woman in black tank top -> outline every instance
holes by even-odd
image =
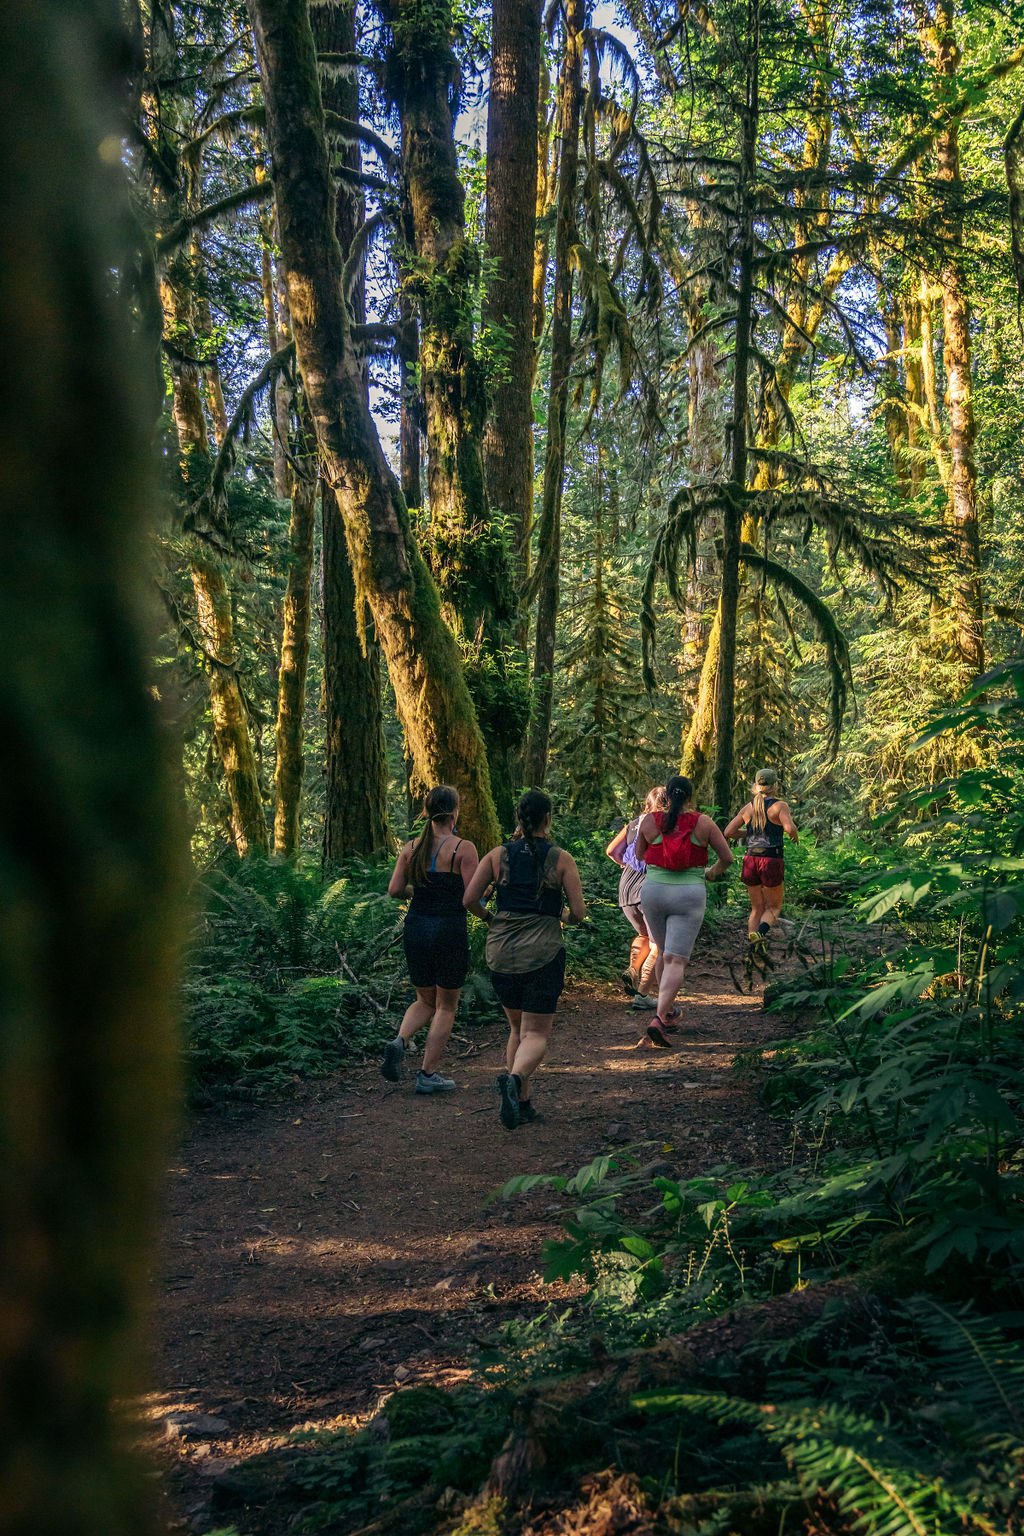
[[[766,940],[781,912],[784,894],[784,836],[797,843],[798,835],[788,804],[773,793],[778,784],[775,769],[763,768],[755,773],[751,799],[723,829],[726,839],[744,838],[746,847],[741,877],[748,890],[751,907],[748,922],[748,942],[756,960],[764,961]]]
[[[549,839],[552,803],[541,791],[529,791],[519,800],[517,836],[483,857],[463,899],[473,911],[490,888],[495,888],[497,912],[488,934],[487,958],[492,984],[509,1022],[510,1033],[506,1053],[507,1069],[497,1078],[501,1123],[509,1130],[536,1118],[529,1091],[532,1076],[546,1054],[558,1001],[564,982],[565,954],[562,939],[563,901],[568,903],[570,921],[582,922],[585,910],[578,871],[574,859]]]
[[[459,800],[456,789],[438,785],[424,800],[425,826],[418,840],[405,844],[398,858],[387,892],[396,899],[411,898],[403,930],[403,945],[410,979],[417,996],[405,1013],[398,1033],[385,1049],[381,1070],[386,1079],[397,1082],[401,1076],[408,1043],[421,1027],[430,1025],[421,1068],[416,1077],[416,1092],[424,1095],[453,1091],[455,1082],[438,1071],[469,966],[465,886],[476,870],[478,859],[476,846],[456,834]],[[478,902],[472,909],[479,915],[486,915]]]

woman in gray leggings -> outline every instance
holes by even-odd
[[[666,783],[667,809],[643,816],[636,840],[637,857],[646,862],[647,872],[641,898],[644,916],[652,939],[659,951],[657,970],[659,987],[657,1012],[640,1042],[667,1049],[678,1013],[674,1006],[706,909],[705,881],[722,878],[734,860],[723,833],[709,816],[691,809],[692,783],[680,775]],[[707,869],[709,845],[718,856],[714,865]]]

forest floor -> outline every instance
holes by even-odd
[[[163,1240],[155,1282],[153,1390],[143,1401],[146,1449],[160,1473],[166,1513],[175,1530],[204,1532],[229,1522],[210,1497],[240,1461],[286,1442],[294,1430],[364,1424],[395,1386],[428,1382],[445,1387],[468,1378],[473,1346],[512,1317],[527,1318],[573,1291],[542,1283],[541,1245],[559,1232],[568,1201],[546,1189],[510,1203],[491,1198],[508,1178],[521,1173],[571,1173],[604,1151],[629,1147],[686,1179],[722,1162],[769,1169],[785,1158],[784,1127],[759,1108],[754,1081],[730,1069],[736,1055],[780,1033],[778,1023],[762,1014],[760,997],[737,994],[726,962],[744,943],[741,925],[730,921],[692,963],[681,1034],[671,1052],[635,1048],[647,1017],[627,1012],[627,999],[606,985],[579,985],[565,994],[548,1060],[534,1084],[539,1120],[510,1133],[500,1125],[494,1079],[503,1064],[504,1030],[458,1021],[445,1067],[459,1088],[446,1096],[415,1096],[413,1067],[399,1086],[383,1080],[376,1058],[304,1087],[286,1102],[205,1112],[184,1133],[167,1176]]]

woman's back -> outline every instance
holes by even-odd
[[[410,914],[418,916],[445,916],[456,917],[464,923],[466,914],[463,904],[464,884],[462,875],[456,866],[458,850],[463,840],[447,834],[435,842],[427,868],[421,880],[413,882],[413,892],[409,910]]]
[[[513,840],[503,845],[496,894],[497,909],[501,913],[558,917],[562,907],[562,885],[557,866],[562,850],[546,838],[534,838],[531,845],[524,839]]]

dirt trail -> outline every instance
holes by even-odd
[[[155,1286],[155,1389],[144,1405],[158,1462],[172,1471],[166,1485],[171,1514],[184,1528],[205,1532],[212,1478],[238,1460],[278,1443],[294,1428],[352,1423],[373,1411],[382,1394],[414,1381],[450,1383],[465,1375],[466,1347],[514,1312],[528,1314],[555,1298],[538,1276],[541,1242],[558,1231],[558,1201],[490,1202],[489,1197],[513,1173],[571,1172],[608,1148],[648,1142],[685,1178],[724,1161],[770,1166],[781,1154],[780,1131],[757,1106],[752,1088],[729,1070],[734,1055],[773,1034],[757,999],[738,996],[719,955],[743,937],[730,926],[691,970],[683,1032],[671,1053],[634,1049],[643,1021],[607,988],[583,987],[566,994],[549,1057],[534,1087],[541,1119],[510,1134],[499,1124],[493,1078],[502,1065],[503,1030],[459,1024],[446,1067],[459,1085],[452,1096],[416,1097],[410,1072],[399,1087],[384,1082],[374,1061],[312,1086],[286,1104],[202,1116],[188,1133],[169,1171],[164,1239]],[[172,1427],[169,1418],[199,1414],[215,1421]]]

